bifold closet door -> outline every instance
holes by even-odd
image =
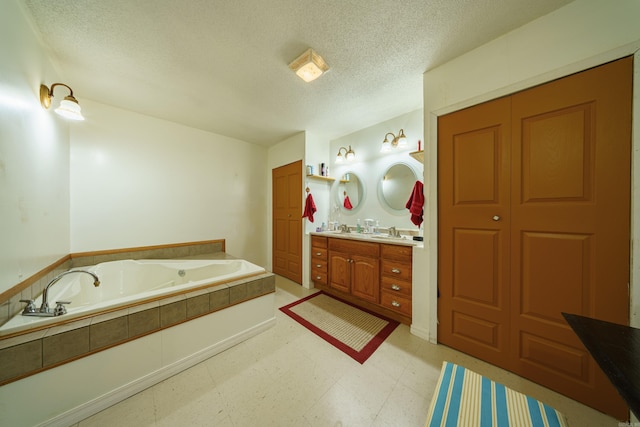
[[[626,405],[562,317],[561,312],[578,314],[622,324],[629,323],[630,189],[632,59],[626,58],[440,118],[438,126],[439,272],[438,341],[514,372],[623,420],[628,416]]]
[[[620,419],[626,419],[628,408],[562,316],[561,312],[573,313],[621,324],[629,324],[630,212],[632,58],[626,58],[512,95],[512,195],[511,222],[512,248],[511,341],[515,351],[516,372]]]
[[[439,142],[438,150],[439,166],[438,196],[439,222],[438,254],[439,260],[438,341],[497,365],[507,367],[510,363],[509,321],[510,315],[510,177],[511,99],[506,97],[441,117],[438,124]]]

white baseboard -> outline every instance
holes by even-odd
[[[67,427],[77,423],[154,385],[217,354],[230,348],[274,326],[276,322],[276,317],[270,319],[214,344],[173,363],[111,391],[99,397],[78,406],[44,422],[38,425],[49,427]]]
[[[415,335],[425,340],[435,343],[430,339],[429,330],[424,328],[416,327],[418,326],[411,325],[410,330],[411,334]]]

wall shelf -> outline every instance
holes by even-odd
[[[335,181],[335,178],[331,177],[322,176],[316,175],[306,175],[307,178],[319,180],[324,181],[331,182]]]
[[[424,150],[421,150],[419,151],[410,152],[409,154],[410,156],[422,163],[424,163]]]

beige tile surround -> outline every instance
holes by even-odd
[[[45,329],[0,339],[0,386],[19,379],[100,351],[225,308],[275,291],[275,275],[268,272],[226,283],[216,284],[206,288],[171,296],[161,299],[106,313],[98,313],[92,316],[74,321],[55,325]],[[92,256],[93,260],[72,260],[75,264],[69,268],[89,265],[112,260],[138,258],[198,258],[215,259],[234,258],[218,249],[212,252],[209,246],[209,252],[191,248],[185,256],[179,257],[175,252],[156,254],[150,252],[141,257],[139,251],[135,253],[124,252],[117,254],[117,258],[96,260],[97,256]]]

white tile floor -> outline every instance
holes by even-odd
[[[612,418],[515,375],[443,346],[431,344],[411,334],[407,326],[401,324],[365,364],[361,365],[321,339],[276,309],[277,323],[275,327],[107,409],[81,422],[76,426],[236,426],[423,426],[429,404],[443,360],[455,362],[553,406],[566,415],[570,426],[618,426],[618,422]],[[309,294],[308,290],[281,277],[277,277],[276,306],[280,307]]]

